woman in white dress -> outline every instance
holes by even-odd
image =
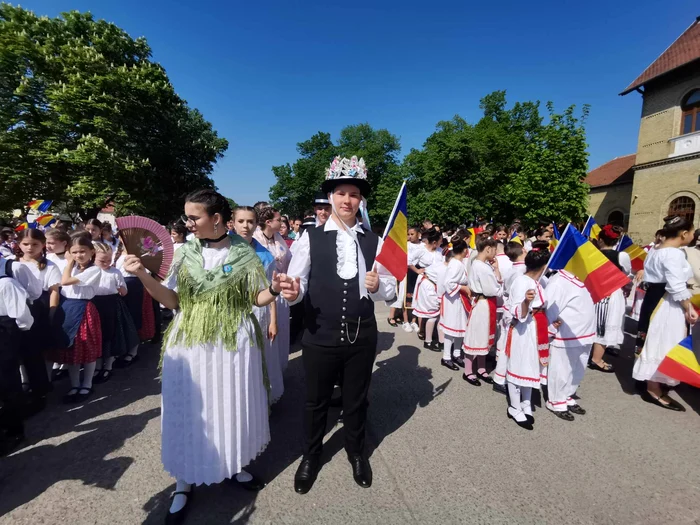
[[[647,401],[672,410],[685,411],[683,406],[668,396],[661,384],[676,386],[679,382],[658,371],[659,366],[671,349],[687,336],[686,322],[692,326],[699,317],[690,301],[692,295],[687,283],[693,276],[693,271],[682,248],[690,243],[693,237],[692,224],[679,216],[666,217],[663,232],[664,242],[645,259],[645,278],[657,283],[665,283],[665,293],[653,310],[643,346],[633,368],[633,379],[647,382]]]
[[[432,350],[432,339],[435,323],[429,321],[436,319],[439,315],[439,308],[437,290],[437,269],[443,265],[444,258],[441,251],[438,247],[442,238],[439,232],[433,229],[424,234],[424,249],[420,251],[417,260],[413,263],[415,267],[424,269],[416,281],[413,293],[413,312],[421,324],[419,328],[419,338],[429,342],[429,345],[424,347]],[[427,269],[435,266],[429,273]],[[421,336],[420,328],[423,328],[423,335]],[[408,328],[404,324],[404,329]]]
[[[471,293],[464,264],[464,260],[468,253],[468,237],[464,231],[460,230],[454,234],[451,240],[451,250],[453,255],[449,262],[443,279],[438,282],[438,294],[441,298],[441,317],[439,325],[443,330],[445,339],[441,364],[450,369],[456,371],[464,364],[461,354],[462,341],[465,335],[468,317],[471,307],[470,299]]]
[[[624,341],[624,322],[626,307],[626,303],[623,291],[621,287],[611,295],[603,299],[596,304],[596,332],[590,361],[589,368],[611,374],[614,370],[612,365],[604,361],[604,354],[608,347],[612,355],[617,355],[617,350]],[[625,231],[621,227],[608,224],[601,229],[598,238],[598,246],[601,252],[621,271],[628,276],[632,277],[632,270],[630,256],[625,252],[614,249]]]
[[[252,489],[260,488],[260,483],[241,470],[262,452],[269,441],[268,396],[263,365],[261,331],[252,313],[252,307],[269,305],[279,294],[282,282],[299,287],[285,276],[276,276],[268,288],[260,289],[260,282],[265,279],[262,266],[253,249],[242,238],[227,235],[226,222],[231,218],[231,210],[226,199],[212,189],[195,191],[186,198],[184,222],[196,238],[179,248],[169,274],[162,285],[148,274],[136,256],[126,255],[124,269],[137,276],[151,295],[169,309],[179,309],[165,336],[162,367],[162,459],[165,469],[178,480],[166,522],[179,522],[185,514],[193,485],[217,483],[240,474],[235,479]]]
[[[542,370],[547,366],[549,342],[548,323],[545,311],[546,299],[543,287],[539,282],[550,256],[548,248],[540,248],[534,243],[533,248],[525,257],[526,273],[515,279],[509,292],[507,310],[503,313],[509,325],[505,352],[508,359],[506,376],[508,385],[509,402],[508,417],[514,419],[519,426],[531,430],[534,422],[531,405],[532,388],[539,388],[546,379]]]

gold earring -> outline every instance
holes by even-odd
[[[214,229],[215,234],[217,233],[218,229],[218,223],[216,223]]]

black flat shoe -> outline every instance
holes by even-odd
[[[441,365],[449,369],[454,371],[458,371],[459,367],[450,360],[441,359]]]
[[[131,366],[138,361],[140,357],[139,355],[133,356],[131,354],[127,354],[127,355],[117,360],[113,365],[114,368],[121,368],[119,369],[127,368]]]
[[[426,336],[424,333],[419,332],[417,336],[419,340],[425,340]]]
[[[481,383],[478,378],[476,374],[472,374],[468,375],[462,374],[462,378],[470,384],[474,386],[481,386]]]
[[[453,355],[452,360],[452,362],[461,368],[464,368],[465,364],[464,363],[464,358],[460,356],[461,357],[454,357]]]
[[[586,410],[581,407],[580,405],[577,404],[568,406],[568,409],[571,413],[579,415],[584,415],[586,414]]]
[[[110,370],[102,369],[104,370],[100,370],[98,374],[94,377],[93,382],[93,383],[100,384],[106,383],[111,377],[113,372]]]
[[[176,495],[186,495],[186,503],[184,507],[175,513],[168,512],[165,521],[165,525],[178,525],[184,522],[187,513],[189,509],[190,504],[193,497],[194,485],[192,485],[189,491],[183,491],[173,492],[170,497],[171,501]]]
[[[647,391],[643,398],[648,402],[669,410],[681,412],[685,412],[686,411],[685,407],[671,398],[665,395],[658,397],[651,393]],[[668,403],[663,403],[660,399],[665,399]]]
[[[493,379],[486,373],[482,374],[477,374],[478,378],[485,383],[489,384],[493,384]]]
[[[533,430],[533,428],[532,423],[526,420],[527,421],[521,422],[517,421],[510,413],[507,409],[507,414],[508,418],[512,419],[518,426],[527,430]]]
[[[438,352],[440,352],[444,349],[444,345],[442,343],[436,342],[434,341],[431,346],[431,350]]]
[[[319,468],[319,461],[318,457],[304,457],[302,460],[296,472],[294,480],[294,490],[299,494],[305,494],[310,491],[317,477]]]
[[[363,488],[369,488],[372,484],[372,470],[368,459],[359,454],[357,455],[349,456],[349,461],[352,467],[353,477],[356,483]]]
[[[79,391],[77,395],[76,394],[77,402],[83,402],[87,400],[93,393],[93,389],[91,388],[86,388],[80,387]],[[83,394],[83,391],[87,391],[85,392]]]
[[[597,364],[593,361],[590,361],[588,365],[590,369],[599,371],[605,373],[613,373],[614,371],[614,367],[608,363],[603,363],[606,365],[603,367]]]
[[[436,351],[435,350],[432,345],[432,342],[424,342],[423,344],[423,348],[427,350],[434,351]]]
[[[233,482],[240,486],[244,489],[251,492],[258,492],[266,487],[266,483],[251,474],[252,478],[251,480],[243,482],[238,480],[236,476],[231,478]]]
[[[501,385],[494,382],[493,385],[493,391],[504,395],[507,395],[507,389],[505,385]]]
[[[78,402],[78,395],[80,388],[72,388],[64,395],[63,399],[63,403],[66,404],[70,404]]]
[[[569,412],[568,410],[566,411],[556,411],[550,410],[550,412],[551,412],[559,418],[566,421],[574,421],[574,415]]]

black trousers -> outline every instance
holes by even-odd
[[[328,411],[336,380],[340,376],[342,385],[343,415],[345,438],[345,449],[348,454],[362,454],[364,450],[366,421],[368,404],[367,399],[376,352],[376,341],[370,345],[342,347],[326,347],[305,343],[302,352],[302,358],[305,372],[307,391],[304,418],[305,446],[304,455],[321,455],[327,420]]]
[[[0,433],[5,432],[9,435],[16,435],[23,433],[22,411],[23,397],[19,367],[20,334],[13,319],[3,316],[0,320],[0,405]]]

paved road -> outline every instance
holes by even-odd
[[[700,523],[700,396],[697,391],[681,386],[674,394],[689,410],[679,414],[646,404],[635,394],[629,377],[632,361],[630,350],[615,362],[620,373],[613,375],[589,372],[580,391],[581,403],[590,413],[569,424],[538,407],[534,432],[526,432],[506,418],[506,398],[485,387],[475,388],[462,381],[460,375],[439,366],[439,354],[421,350],[416,336],[389,328],[380,311],[380,348],[371,388],[369,436],[375,484],[369,491],[355,486],[342,447],[342,424],[329,429],[324,455],[328,460],[313,490],[303,497],[293,493],[292,480],[301,450],[300,422],[303,393],[303,374],[299,351],[292,354],[286,377],[286,393],[271,413],[272,442],[250,469],[271,482],[257,495],[228,484],[198,488],[187,523],[314,524],[439,524],[466,523],[637,524]],[[116,375],[87,405],[67,408],[59,402],[65,386],[58,384],[48,410],[29,421],[26,446],[0,462],[0,524],[162,523],[175,482],[162,471],[160,460],[159,383],[157,377],[157,350],[151,347],[128,373]]]

